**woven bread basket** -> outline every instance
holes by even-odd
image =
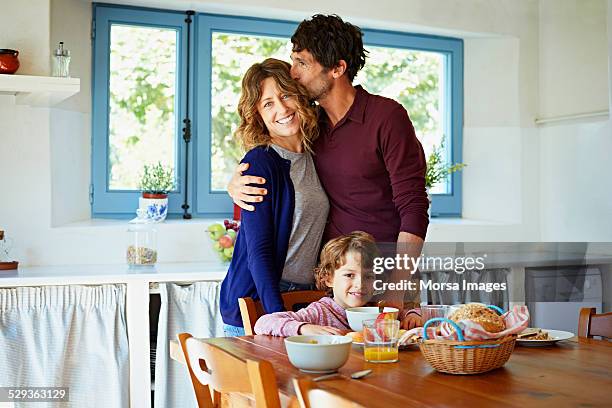
[[[484,341],[464,341],[462,330],[455,322],[444,318],[435,318],[427,321],[424,327],[424,339],[419,345],[420,350],[428,363],[438,371],[451,374],[480,374],[501,367],[507,362],[514,348],[516,339],[515,335],[507,336],[499,339]],[[427,338],[427,327],[432,323],[438,321],[447,322],[455,329],[459,340],[436,340]]]

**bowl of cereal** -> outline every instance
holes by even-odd
[[[302,371],[309,373],[331,373],[336,371],[345,364],[348,359],[351,348],[352,338],[344,336],[332,335],[299,335],[285,338],[284,341],[290,363]]]

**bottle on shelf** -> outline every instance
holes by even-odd
[[[62,77],[66,78],[70,77],[70,72],[69,68],[71,56],[70,55],[70,51],[64,48],[64,42],[59,42],[58,48],[54,50],[52,58],[52,75],[55,77]]]

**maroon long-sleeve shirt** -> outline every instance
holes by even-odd
[[[314,144],[314,160],[318,175],[330,201],[329,222],[324,233],[324,242],[340,235],[359,230],[371,233],[378,242],[396,242],[400,231],[407,232],[425,238],[429,220],[427,212],[429,204],[425,187],[426,162],[423,150],[406,111],[399,103],[387,98],[370,94],[358,85],[355,100],[346,115],[333,128],[323,111],[319,122],[321,134]]]

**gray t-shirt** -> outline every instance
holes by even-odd
[[[290,176],[295,192],[295,204],[292,229],[290,235],[287,255],[282,275],[282,280],[303,284],[310,284],[314,282],[314,275],[313,270],[316,264],[320,248],[321,241],[329,210],[329,203],[316,172],[312,157],[309,152],[299,153],[292,152],[274,144],[270,146],[284,159],[291,161]]]

